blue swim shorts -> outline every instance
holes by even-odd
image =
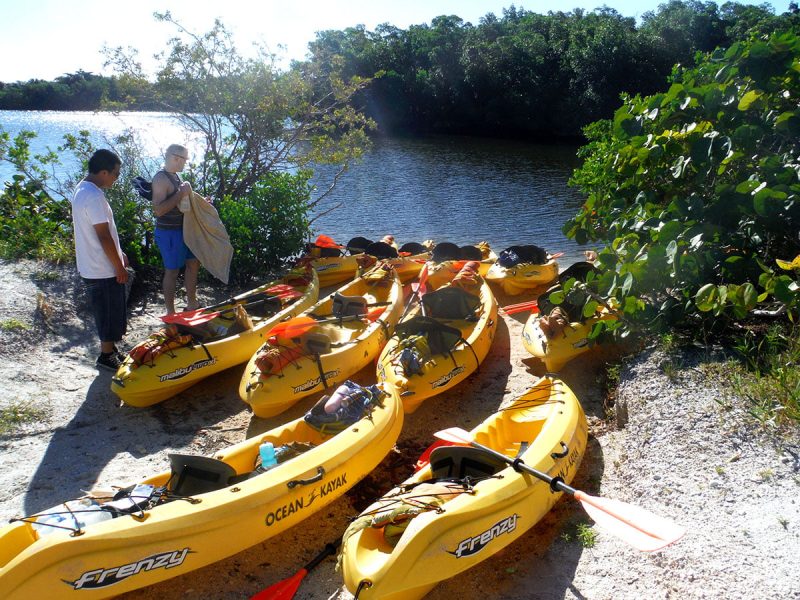
[[[163,229],[155,227],[155,241],[160,251],[165,268],[170,270],[181,269],[185,264],[186,260],[196,258],[183,241],[183,234],[182,229]]]

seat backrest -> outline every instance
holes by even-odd
[[[308,332],[303,335],[303,346],[311,355],[321,355],[331,353],[331,341],[329,337],[322,333]]]
[[[410,319],[400,323],[396,326],[394,334],[401,340],[413,335],[422,335],[426,338],[430,352],[434,354],[448,354],[462,339],[460,330],[449,326],[429,317],[418,315]]]
[[[459,247],[459,260],[470,260],[479,261],[483,260],[483,255],[481,251],[478,247],[471,245]]]
[[[438,446],[430,453],[430,461],[433,478],[463,478],[467,476],[474,477],[487,477],[497,473],[508,466],[506,462],[477,448],[465,446]]]
[[[346,245],[347,250],[352,254],[356,254],[364,252],[373,242],[373,241],[367,238],[360,236],[358,236],[351,239]]]
[[[428,251],[426,247],[419,243],[415,242],[407,242],[400,247],[399,250],[400,253],[408,253],[411,255],[415,255],[422,254]]]
[[[332,314],[337,317],[354,316],[361,316],[367,314],[367,300],[362,296],[345,296],[336,292],[332,300]]]
[[[172,473],[169,489],[175,494],[183,496],[191,496],[221,489],[229,485],[232,478],[236,476],[236,472],[234,468],[222,461],[209,457],[196,455],[168,454]]]
[[[379,259],[383,259],[398,258],[398,251],[388,243],[381,241],[370,244],[365,250],[366,253]]]
[[[460,254],[460,249],[456,244],[448,242],[440,242],[433,248],[431,261],[436,262],[442,262],[452,260],[459,260]]]

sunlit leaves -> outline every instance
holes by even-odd
[[[765,41],[742,42],[701,62],[696,69],[676,69],[674,82],[666,92],[647,98],[625,97],[610,129],[593,129],[592,150],[574,178],[592,197],[592,217],[579,213],[564,229],[577,238],[605,242],[608,246],[599,256],[605,271],[594,288],[603,297],[615,300],[632,319],[619,326],[625,329],[631,321],[650,325],[667,320],[683,325],[705,319],[707,326],[722,327],[732,319],[743,319],[761,303],[778,302],[795,311],[800,307],[796,269],[780,271],[776,260],[800,254],[800,166],[797,158],[800,154],[800,79],[794,66],[800,63],[800,39],[789,34]],[[614,149],[613,169],[599,170],[610,162],[608,149]],[[626,275],[634,275],[630,286],[626,285]]]

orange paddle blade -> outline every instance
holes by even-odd
[[[537,300],[530,301],[517,304],[509,305],[501,308],[505,314],[510,315],[521,312],[528,311],[535,313],[539,313],[538,303]]]
[[[343,246],[338,244],[330,237],[326,235],[319,235],[313,244],[320,247],[337,248],[341,249]]]
[[[304,567],[291,577],[273,585],[252,596],[250,600],[292,600],[303,579],[308,572]]]
[[[564,252],[556,252],[558,253],[550,254],[549,256],[550,261],[551,260],[559,258],[564,255]]]
[[[655,514],[640,507],[616,500],[592,496],[577,489],[573,497],[579,500],[589,516],[601,527],[638,550],[645,552],[653,552],[673,543],[682,538],[686,532],[685,528],[668,519]]]
[[[309,316],[299,316],[285,322],[278,324],[270,330],[269,335],[287,338],[298,337],[316,325],[327,323],[333,323],[344,321],[362,319],[373,322],[379,318],[386,311],[387,306],[380,306],[372,309],[365,315],[351,315],[343,317],[335,317],[319,320]]]

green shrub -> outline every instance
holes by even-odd
[[[740,43],[701,58],[696,69],[675,69],[668,91],[648,97],[627,97],[612,121],[586,129],[591,141],[584,152],[585,162],[571,181],[589,195],[580,213],[565,225],[565,234],[581,243],[593,240],[608,244],[598,255],[603,273],[591,282],[586,302],[599,301],[613,305],[624,319],[603,322],[593,336],[608,328],[623,332],[635,326],[682,326],[698,331],[719,329],[746,318],[755,308],[779,309],[795,320],[800,308],[799,269],[786,268],[800,253],[800,183],[798,179],[800,147],[800,38],[789,33]]]
[[[16,175],[7,183],[0,196],[0,257],[10,259],[31,258],[51,260],[55,262],[69,261],[73,260],[72,230],[69,203],[63,200],[54,200],[34,181],[27,179],[21,175]]]
[[[244,285],[253,279],[263,278],[285,266],[286,262],[301,251],[309,226],[308,216],[311,187],[309,181],[312,171],[302,170],[294,174],[286,173],[272,173],[258,182],[245,196],[233,199],[226,196],[218,205],[220,216],[225,225],[234,248],[234,254],[231,270],[233,279]]]

